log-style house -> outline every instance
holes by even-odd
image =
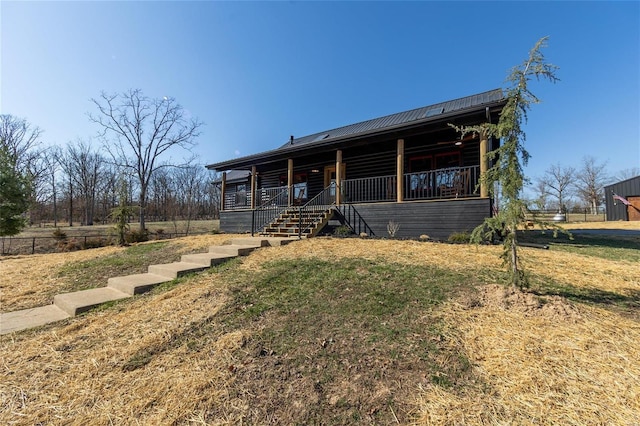
[[[487,122],[496,123],[506,100],[501,89],[491,91],[394,114],[290,140],[277,149],[208,165],[207,168],[223,172],[219,182],[221,189],[220,226],[222,231],[280,235],[316,235],[330,219],[338,220],[355,232],[384,237],[391,228],[396,228],[395,237],[417,238],[424,234],[437,239],[445,239],[454,232],[470,231],[492,213],[492,201],[485,186],[480,182],[480,175],[490,166],[484,154],[498,146],[499,142],[478,134],[471,134],[462,138],[450,125],[473,125]]]

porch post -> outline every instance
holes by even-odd
[[[342,150],[336,150],[336,174],[335,185],[336,183],[335,202],[338,207],[341,203],[341,182],[342,178],[341,174],[342,170]]]
[[[255,209],[256,205],[255,198],[257,190],[256,185],[257,181],[256,177],[257,173],[257,169],[256,166],[252,166],[251,171],[251,209]]]
[[[223,172],[222,175],[221,182],[220,203],[220,211],[224,211],[225,209],[225,203],[226,183],[226,172]]]
[[[293,159],[288,159],[288,171],[287,175],[288,197],[288,206],[292,206],[294,197],[293,190],[294,171],[293,166]]]
[[[398,139],[397,142],[397,189],[396,187],[397,195],[397,202],[402,204],[403,200],[403,196],[404,162],[404,139]]]
[[[485,198],[489,196],[488,186],[484,180],[485,175],[488,169],[488,160],[487,156],[488,150],[488,140],[487,133],[483,131],[480,136],[480,197]]]

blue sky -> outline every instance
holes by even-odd
[[[94,136],[98,130],[87,118],[87,112],[96,112],[90,100],[102,91],[113,93],[139,87],[149,97],[173,96],[191,114],[205,123],[195,151],[201,163],[205,164],[276,148],[293,136],[300,136],[504,86],[504,80],[511,67],[522,62],[537,39],[550,35],[549,46],[544,52],[549,62],[559,65],[559,83],[536,82],[531,88],[544,102],[534,106],[528,118],[526,146],[532,156],[525,173],[532,178],[541,175],[552,162],[578,167],[583,156],[589,155],[608,162],[610,172],[640,166],[640,2],[146,2],[16,2],[3,0],[0,4],[1,42],[0,113],[19,116],[44,129],[43,140],[51,145]]]

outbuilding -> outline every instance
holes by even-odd
[[[628,221],[640,221],[640,175],[632,178],[615,183],[605,187],[605,195],[606,215],[607,221],[627,220]]]

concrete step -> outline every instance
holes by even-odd
[[[261,236],[259,237],[252,237],[236,238],[231,240],[232,245],[244,245],[257,244],[262,247],[272,246],[272,247],[284,245],[296,240],[296,238],[277,238],[266,236]]]
[[[201,271],[209,268],[209,266],[195,263],[185,262],[174,262],[174,263],[154,265],[150,265],[148,269],[148,273],[159,275],[173,279],[192,273]]]
[[[138,274],[109,278],[108,281],[108,287],[110,287],[132,296],[137,294],[141,294],[150,290],[154,287],[165,282],[171,281],[171,279],[163,276],[146,273],[144,274]]]
[[[210,253],[204,253],[190,254],[181,256],[181,261],[188,263],[202,264],[203,266],[210,267],[224,262],[233,258],[238,255],[225,254],[227,253],[208,252]]]
[[[258,244],[230,244],[232,245],[211,246],[209,249],[209,253],[225,254],[231,256],[245,256],[249,254],[253,251],[262,246]]]
[[[40,326],[65,319],[72,316],[54,304],[45,306],[17,311],[0,314],[0,335]]]
[[[102,287],[98,288],[57,295],[54,298],[54,304],[68,314],[74,316],[91,309],[99,305],[107,302],[114,301],[130,297],[128,294],[111,287]]]

